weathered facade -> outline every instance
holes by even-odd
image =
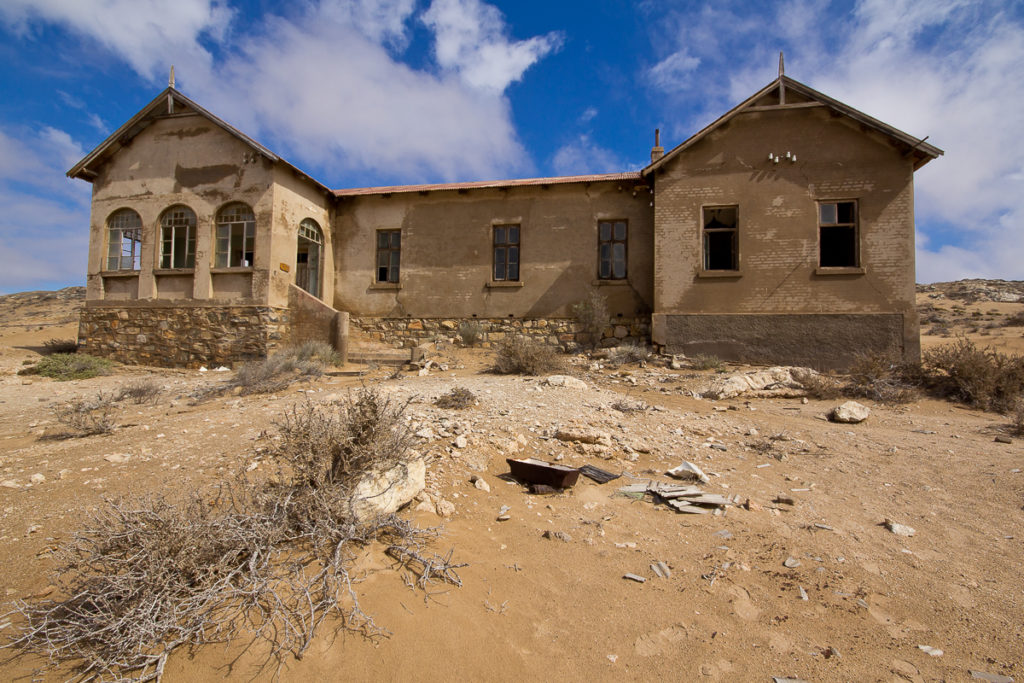
[[[180,366],[258,357],[281,345],[314,338],[339,343],[338,332],[348,328],[377,340],[407,345],[454,332],[461,321],[476,320],[489,340],[521,332],[563,345],[572,341],[571,306],[598,291],[609,303],[608,341],[650,341],[671,352],[706,352],[723,358],[842,367],[856,351],[891,351],[912,359],[919,354],[917,317],[914,312],[914,233],[913,172],[941,151],[783,76],[665,155],[656,145],[651,164],[640,172],[507,181],[329,190],[170,87],[68,173],[93,183],[87,298],[79,334],[87,351],[139,362]]]

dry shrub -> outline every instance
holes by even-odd
[[[60,549],[58,559],[59,599],[16,602],[9,616],[18,619],[6,644],[18,654],[39,654],[48,670],[69,663],[81,679],[159,680],[170,652],[241,638],[267,643],[271,657],[282,663],[288,654],[300,657],[325,622],[372,637],[387,635],[359,606],[352,563],[369,543],[384,543],[387,553],[416,577],[415,584],[423,587],[434,579],[461,586],[451,552],[441,557],[425,549],[425,544],[437,531],[419,529],[391,514],[365,520],[354,519],[347,498],[355,482],[370,469],[403,462],[409,456],[401,409],[373,390],[363,390],[334,410],[308,404],[283,421],[281,443],[275,455],[284,466],[276,479],[266,484],[241,477],[222,486],[218,498],[208,501],[195,494],[180,504],[158,497],[107,501],[88,526]]]
[[[477,399],[476,395],[470,390],[464,387],[454,387],[448,392],[438,397],[434,402],[437,407],[448,409],[464,409],[474,405]]]
[[[115,429],[117,408],[114,404],[115,400],[113,395],[100,392],[94,398],[75,398],[65,403],[54,406],[52,410],[56,420],[61,424],[73,430],[73,434],[84,436],[109,433]]]
[[[906,403],[915,400],[919,395],[919,388],[923,380],[922,370],[920,364],[908,363],[890,353],[875,353],[871,354],[857,354],[848,372],[850,380],[842,392],[849,396],[867,398],[881,403],[896,404]]]
[[[1017,436],[1024,436],[1024,398],[1019,398],[1017,401],[1012,415],[1013,419],[1013,433]]]
[[[1000,326],[1007,327],[1024,327],[1024,311],[1020,311],[1003,319]]]
[[[159,383],[151,379],[138,379],[130,382],[119,389],[116,393],[114,400],[119,402],[124,401],[129,401],[135,404],[142,404],[154,402],[162,392]]]
[[[469,347],[475,346],[482,340],[483,334],[483,329],[480,323],[475,321],[463,321],[458,328],[457,333],[463,345]]]
[[[611,409],[624,413],[641,412],[646,410],[646,405],[642,402],[631,401],[626,399],[620,399],[610,404]]]
[[[651,353],[647,348],[638,344],[632,343],[619,346],[611,350],[607,360],[609,364],[618,366],[645,361],[650,357]]]
[[[594,348],[600,343],[605,329],[608,325],[610,317],[605,297],[597,292],[592,290],[586,299],[572,305],[571,310],[576,323],[577,336],[581,344],[590,348]]]
[[[822,373],[809,373],[800,379],[800,384],[804,389],[808,397],[823,400],[832,400],[840,397],[844,395],[844,385],[834,376]]]
[[[560,357],[555,349],[549,345],[535,341],[523,335],[512,335],[502,340],[496,351],[493,371],[500,374],[517,374],[538,375],[561,371],[565,367],[564,359]]]
[[[67,354],[73,354],[77,352],[78,348],[78,341],[75,339],[65,339],[51,338],[43,343],[42,355],[50,355],[58,353]]]
[[[101,375],[107,375],[112,372],[113,362],[107,359],[84,354],[70,353],[54,353],[44,357],[32,368],[21,371],[19,374],[33,374],[52,378],[59,381],[64,381],[86,379]]]
[[[1013,410],[1024,392],[1024,356],[1005,354],[990,348],[979,348],[968,340],[962,338],[951,344],[947,344],[928,351],[924,355],[924,362],[929,374],[928,379],[930,388],[939,395],[952,397],[969,405],[987,410],[1003,413]]]
[[[298,379],[320,377],[327,366],[337,364],[339,359],[335,350],[330,345],[320,342],[308,342],[300,346],[287,348],[275,353],[260,361],[245,363],[240,367],[232,381],[228,384],[228,388],[241,387],[241,395],[276,392],[284,389]]]
[[[699,370],[713,370],[717,371],[724,368],[724,362],[716,356],[708,354],[698,354],[688,359],[690,367]]]

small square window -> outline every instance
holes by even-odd
[[[703,221],[704,270],[713,270],[717,271],[738,270],[738,206],[722,206],[720,207],[704,207],[702,211]]]
[[[520,225],[498,225],[493,227],[493,254],[494,258],[493,277],[495,281],[510,281],[514,282],[519,280],[520,258]]]
[[[401,230],[383,230],[377,232],[376,268],[377,272],[376,281],[383,283],[399,283],[400,272]]]
[[[598,225],[599,249],[599,264],[598,275],[599,279],[619,280],[626,279],[627,271],[628,222],[624,220],[616,220],[612,221],[600,221]]]
[[[857,203],[852,201],[819,202],[819,267],[859,267],[857,211]]]

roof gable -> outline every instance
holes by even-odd
[[[91,182],[97,175],[96,168],[103,164],[156,120],[185,115],[197,115],[201,116],[250,147],[257,153],[275,163],[281,163],[312,183],[321,191],[330,196],[331,190],[275,154],[267,148],[211,113],[172,87],[168,87],[69,170],[66,175],[73,178],[78,178]]]
[[[875,130],[904,145],[907,153],[915,155],[914,170],[945,152],[925,142],[926,138],[919,139],[786,76],[781,76],[643,169],[642,173],[646,175],[660,168],[736,116],[746,111],[772,111],[813,107],[826,107],[839,114],[854,120],[870,129]]]

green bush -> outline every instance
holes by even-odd
[[[42,358],[27,374],[35,374],[61,381],[85,379],[112,373],[113,362],[107,359],[84,354],[70,353],[55,353]]]

